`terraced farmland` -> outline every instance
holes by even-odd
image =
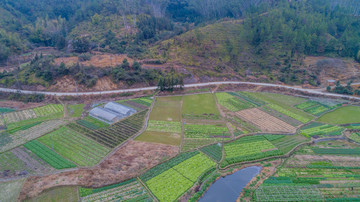
[[[222,125],[206,125],[190,124],[186,124],[185,126],[184,124],[185,132],[185,138],[214,138],[216,139],[229,138],[231,137],[227,127]]]
[[[117,184],[99,188],[96,189],[80,188],[80,195],[82,196],[81,201],[87,202],[98,201],[140,201],[149,202],[153,201],[147,190],[143,188],[141,184],[137,180],[134,179]]]
[[[20,121],[30,119],[36,118],[37,117],[35,111],[33,109],[30,109],[26,110],[17,111],[9,113],[8,113],[4,115],[4,118],[7,123],[11,123]]]
[[[302,103],[295,106],[297,108],[302,110],[306,112],[314,115],[319,116],[327,112],[340,106],[341,106],[341,104],[330,106],[314,101],[309,101]]]
[[[150,120],[163,121],[169,121],[180,122],[181,120],[181,101],[182,97],[180,96],[176,96],[178,97],[161,97],[156,99],[153,109],[150,114],[149,118]]]
[[[62,120],[53,120],[45,122],[32,127],[26,130],[17,131],[17,132],[11,135],[1,135],[0,138],[0,142],[3,142],[3,144],[1,148],[0,147],[0,152],[3,152],[9,150],[26,143],[27,142],[37,138],[57,128],[58,128],[66,123],[66,121]]]
[[[22,179],[18,180],[9,182],[4,182],[0,183],[0,194],[2,201],[17,201],[19,195],[21,190],[22,185],[24,181],[24,179]]]
[[[63,107],[62,105],[52,104],[51,104],[43,106],[32,109],[28,109],[19,111],[16,111],[4,114],[4,118],[7,124],[8,123],[13,123],[25,120],[34,119],[39,117],[43,117],[52,116],[55,118],[58,118],[63,116]]]
[[[284,153],[280,150],[263,136],[247,136],[234,141],[229,143],[225,143],[224,147],[225,155],[225,160],[221,164],[222,167],[235,163],[239,162],[248,161],[259,159],[271,156],[276,156]]]
[[[149,120],[147,130],[150,131],[166,132],[181,133],[182,131],[181,127],[181,123],[179,122],[160,121],[153,120]]]
[[[353,133],[349,136],[349,140],[350,139],[358,143],[360,143],[360,134],[358,133]]]
[[[41,106],[43,107],[38,107],[33,109],[37,117],[47,116],[58,113],[63,113],[63,106],[59,104],[48,104],[50,105]]]
[[[186,192],[190,188],[191,188],[200,176],[209,169],[215,166],[216,164],[204,155],[198,152],[191,153],[186,153],[172,159],[150,170],[146,173],[140,177],[155,196],[161,201],[174,201]]]
[[[219,119],[220,115],[219,111],[218,111],[214,97],[212,94],[197,94],[195,95],[191,95],[183,96],[183,103],[182,114],[183,118],[190,119],[215,119],[215,120]]]
[[[359,200],[360,196],[360,153],[358,127],[357,117],[339,117],[332,119],[334,113],[342,116],[352,110],[357,113],[357,107],[340,107],[341,102],[311,98],[307,99],[270,93],[229,92],[225,93],[156,97],[145,132],[128,142],[133,136],[143,130],[147,110],[141,111],[111,125],[103,123],[89,116],[80,119],[83,110],[75,110],[76,105],[66,106],[69,113],[65,120],[57,120],[65,115],[61,105],[49,105],[27,110],[34,114],[24,114],[26,110],[5,113],[11,115],[13,122],[7,124],[7,128],[0,135],[0,180],[42,174],[46,176],[29,177],[22,196],[29,196],[28,192],[37,195],[32,201],[70,200],[75,201],[170,201],[198,199],[211,183],[222,175],[231,173],[242,166],[259,165],[263,168],[260,173],[244,190],[242,197],[247,201],[296,201],[309,200],[328,201],[332,200],[343,201]],[[117,102],[139,109],[148,109],[153,100],[148,97],[129,100],[122,100]],[[148,160],[154,156],[147,153],[158,155],[157,162],[163,162],[156,166],[152,160],[151,167]],[[111,156],[98,166],[91,167],[98,164],[109,152]],[[334,140],[325,136],[341,136],[341,140]],[[124,147],[110,153],[122,143]],[[80,167],[80,169],[60,170],[58,169]],[[55,183],[51,180],[58,176],[62,176]],[[31,190],[32,185],[42,191]],[[136,156],[137,151],[141,149],[142,155]],[[266,180],[259,187],[260,180]],[[327,112],[338,107],[335,112]],[[326,123],[334,120],[336,124]],[[218,111],[218,107],[224,110]]]
[[[78,133],[77,132],[66,127],[63,127],[59,129],[44,136],[37,140],[51,148],[59,154],[74,162],[80,166],[92,166],[98,163],[106,154],[110,152],[110,149],[105,147],[93,140],[88,138],[85,136]]]
[[[91,130],[74,123],[69,124],[67,127],[81,134],[83,134],[109,148],[113,148],[125,141],[129,138],[137,133],[142,129],[147,110],[140,112],[129,117],[106,128],[102,128],[97,130]]]
[[[233,96],[229,93],[217,93],[216,96],[219,104],[227,109],[231,111],[238,111],[244,109],[250,108],[255,106],[255,105],[245,100],[240,99],[239,97],[235,97]]]
[[[359,201],[360,184],[359,159],[355,156],[345,156],[349,154],[345,151],[346,149],[324,148],[322,147],[331,147],[334,145],[342,145],[342,147],[349,147],[351,143],[333,141],[330,141],[317,144],[311,147],[314,151],[321,150],[321,155],[304,152],[309,149],[306,147],[299,151],[282,164],[273,176],[269,178],[254,192],[253,199],[255,201],[342,201]],[[358,148],[347,149],[347,151],[360,149]]]
[[[52,150],[42,144],[36,140],[34,140],[25,144],[24,146],[40,158],[56,169],[60,169],[76,167],[77,166],[73,163],[65,159],[61,156]]]
[[[322,125],[301,130],[301,134],[302,134],[308,137],[317,136],[332,136],[341,135],[341,134],[344,129],[344,128],[338,126],[334,126],[325,124],[323,125]]]
[[[198,148],[202,146],[210,144],[224,140],[228,140],[232,137],[228,130],[228,128],[224,125],[220,124],[216,125],[196,124],[187,124],[185,125],[184,126],[184,135],[182,151],[187,151]]]
[[[215,144],[213,145],[207,146],[200,149],[201,151],[211,158],[218,162],[222,159],[222,151],[221,144]]]
[[[30,175],[35,174],[43,174],[50,173],[54,169],[45,162],[30,151],[23,147],[17,147],[17,148],[0,154],[0,170],[3,172],[0,172],[0,178],[5,178],[18,177]]]

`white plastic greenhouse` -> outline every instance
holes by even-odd
[[[89,113],[89,115],[103,122],[111,124],[131,115],[137,112],[136,111],[136,110],[132,108],[113,102],[109,102],[103,107],[105,108],[99,107],[93,108]]]
[[[99,120],[110,124],[118,121],[122,119],[124,117],[120,117],[113,113],[112,112],[100,107],[95,107],[97,108],[93,108],[89,113],[89,115]]]
[[[122,116],[124,116],[126,117],[131,115],[132,114],[136,113],[136,110],[132,108],[125,106],[114,102],[111,102],[107,103],[104,107],[104,108],[113,112]]]

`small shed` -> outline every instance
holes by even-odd
[[[131,115],[137,112],[136,111],[136,110],[130,107],[122,105],[118,103],[114,102],[109,102],[103,107],[106,109],[112,112],[121,116],[126,117]]]
[[[110,111],[100,107],[95,107],[97,108],[93,108],[89,113],[89,115],[93,117],[102,121],[110,124],[118,121],[122,119],[124,117],[121,117],[115,114]]]

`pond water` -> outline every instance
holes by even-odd
[[[218,180],[213,184],[212,184],[208,190],[204,195],[198,202],[228,202],[235,201],[240,194],[243,189],[249,182],[253,178],[260,173],[261,167],[259,166],[251,166],[253,167],[248,167],[240,170],[232,174]]]

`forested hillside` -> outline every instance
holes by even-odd
[[[93,87],[100,78],[110,78],[113,83],[121,82],[131,86],[136,83],[153,84],[170,74],[176,77],[184,77],[194,81],[213,78],[241,79],[251,77],[261,78],[262,81],[317,85],[321,83],[317,77],[320,70],[316,68],[308,69],[302,61],[306,55],[348,58],[360,61],[360,2],[356,0],[214,0],[66,0],[6,0],[0,2],[0,66],[4,66],[0,81],[3,86],[12,87],[24,85],[49,87],[62,77],[73,77],[75,81],[87,87]],[[138,62],[131,64],[126,61],[113,65],[112,60],[113,56],[109,55],[109,67],[100,69],[91,63],[93,53],[124,54]],[[39,47],[51,47],[53,51],[35,57]],[[76,62],[70,64],[55,61],[66,61],[68,57]],[[151,69],[142,69],[141,64],[146,65]],[[154,64],[161,68],[153,69]]]
[[[333,8],[328,4],[322,4],[318,1],[301,1],[288,4],[285,3],[280,7],[261,14],[252,15],[242,20],[233,20],[216,23],[205,27],[195,29],[187,33],[161,43],[152,49],[152,57],[175,64],[200,69],[199,74],[212,74],[201,69],[206,68],[220,73],[228,70],[238,72],[240,76],[257,75],[266,75],[271,80],[277,80],[287,83],[302,83],[306,80],[315,85],[317,72],[312,72],[302,68],[302,60],[305,55],[323,55],[333,57],[356,57],[359,61],[360,35],[360,22],[358,16],[351,14],[344,8]]]

